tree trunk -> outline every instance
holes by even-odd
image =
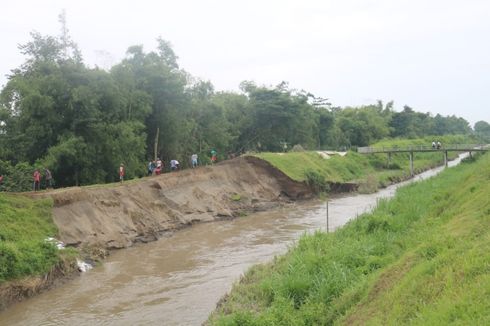
[[[157,129],[154,145],[154,159],[156,162],[157,158],[158,143],[159,133],[159,128],[157,128]]]

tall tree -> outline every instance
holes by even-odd
[[[490,125],[488,122],[484,121],[479,121],[475,123],[474,127],[474,131],[475,133],[481,141],[486,142],[490,142]]]

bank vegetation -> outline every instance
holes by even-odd
[[[208,321],[213,325],[394,325],[402,324],[423,325],[484,325],[490,323],[490,224],[490,155],[486,154],[477,160],[469,159],[459,166],[444,171],[436,177],[401,188],[392,200],[382,200],[372,213],[362,215],[334,233],[317,232],[313,235],[304,235],[286,255],[275,258],[273,262],[251,268],[221,302]]]

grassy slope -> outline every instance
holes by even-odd
[[[22,196],[16,195],[0,194],[0,283],[12,279],[18,278],[24,276],[44,273],[50,270],[55,263],[59,261],[58,250],[54,246],[45,242],[44,239],[49,236],[54,236],[57,230],[51,218],[52,201],[47,199],[39,200],[33,200]]]
[[[404,179],[409,176],[410,171],[408,154],[396,154],[392,155],[391,164],[389,169],[386,168],[388,163],[386,154],[363,155],[354,152],[350,152],[345,157],[333,156],[327,160],[323,158],[315,152],[291,152],[286,154],[276,153],[264,153],[256,154],[256,156],[266,160],[285,173],[294,180],[301,181],[305,180],[305,170],[310,169],[316,171],[322,175],[327,181],[336,182],[358,181],[362,182],[373,176],[381,186]],[[443,154],[440,152],[432,153],[415,153],[414,169],[417,173],[436,166],[443,164]],[[385,147],[419,145],[425,145],[429,146],[431,143],[431,138],[407,140],[386,140],[375,144],[372,146]],[[467,137],[457,136],[446,136],[441,138],[443,144],[456,143],[465,143],[469,141]],[[448,153],[452,159],[456,156],[455,152]]]
[[[418,325],[445,325],[449,324],[474,325],[490,325],[490,219],[490,153],[475,163],[466,163],[445,171],[438,177],[400,189],[392,201],[382,201],[376,210],[349,223],[337,232],[329,234],[321,233],[302,237],[297,246],[268,265],[259,265],[252,268],[234,288],[225,302],[211,318],[211,325],[350,325],[354,324],[383,325],[413,324]]]

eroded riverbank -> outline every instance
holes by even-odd
[[[258,213],[232,220],[224,220],[211,223],[198,224],[175,233],[171,238],[163,238],[155,242],[115,252],[100,266],[63,286],[15,305],[0,314],[0,324],[17,325],[56,325],[69,324],[88,325],[92,324],[113,325],[198,325],[204,322],[219,300],[246,269],[255,264],[266,261],[286,251],[302,233],[321,229],[325,230],[326,224],[325,202],[311,202],[302,204],[291,204],[276,210]],[[330,226],[335,229],[363,212],[372,208],[380,198],[392,196],[399,184],[370,195],[358,195],[334,198],[329,201]],[[442,168],[438,168],[418,176],[414,180],[431,176]]]
[[[251,212],[269,209],[285,201],[309,198],[312,194],[310,190],[304,183],[293,181],[280,171],[272,167],[265,161],[249,156],[226,161],[216,166],[193,169],[148,178],[135,182],[128,182],[120,185],[73,188],[44,193],[37,195],[50,197],[54,200],[53,219],[59,230],[60,240],[69,245],[84,246],[95,246],[107,249],[112,249],[129,247],[136,242],[146,242],[155,240],[163,233],[180,229],[197,222],[206,222],[243,215]]]

